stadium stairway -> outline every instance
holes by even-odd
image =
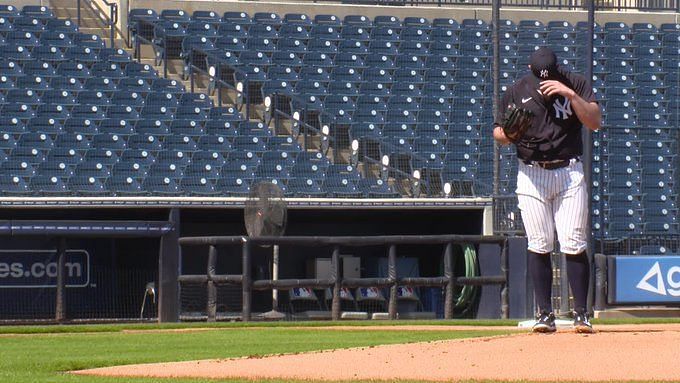
[[[96,34],[107,40],[110,35],[109,28],[95,11],[85,5],[81,9],[81,21],[80,32]],[[50,7],[58,18],[68,18],[72,20],[77,20],[77,0],[50,0]],[[168,64],[168,78],[182,83],[187,90],[191,90],[191,80],[182,77],[183,66],[181,60],[170,60]],[[147,45],[140,45],[140,62],[151,66],[159,73],[163,73],[163,64],[156,63],[154,50]],[[216,105],[218,105],[218,96],[215,90],[209,89],[209,82],[205,76],[196,76],[194,83],[194,92],[208,94]],[[249,121],[256,123],[263,121],[264,111],[264,105],[260,104],[251,105],[251,115]],[[116,48],[121,48],[134,57],[134,46],[117,34],[115,41]],[[224,89],[222,94],[223,104],[228,105],[237,103],[237,97],[235,92]],[[283,122],[284,133],[291,133],[291,122]],[[349,159],[349,152],[345,150],[342,156],[347,162]]]
[[[108,12],[96,12],[85,4],[83,0],[81,7],[81,20],[79,30],[84,33],[89,33],[96,34],[107,39],[110,35],[110,31],[102,19],[109,17]],[[78,8],[78,0],[49,0],[48,5],[53,11],[56,17],[64,19],[70,19],[77,23]],[[116,46],[121,48],[123,41],[120,35],[116,35]]]
[[[334,159],[334,164],[345,165],[356,162],[356,168],[360,173],[376,178],[380,178],[380,167],[376,165],[370,165],[361,160],[357,161],[352,161],[352,150],[348,141],[344,146],[331,145],[325,152],[327,158]],[[184,61],[177,59],[169,59],[168,64],[168,79],[175,80],[184,85],[187,92],[191,91],[191,79],[184,77]],[[210,86],[210,81],[206,75],[194,75],[193,93],[200,93],[207,94],[212,100],[215,106],[219,106],[217,90]],[[140,44],[140,62],[151,66],[162,76],[164,71],[163,63],[158,64],[155,59],[155,52],[150,45]],[[407,177],[398,177],[391,176],[388,182],[393,189],[399,191],[402,196],[409,196],[413,189],[413,180]],[[323,149],[320,135],[304,138],[304,135],[297,135],[297,141],[300,146],[313,153],[318,153]],[[265,107],[264,102],[250,104],[250,114],[247,119],[251,123],[261,123],[265,118]],[[222,105],[227,107],[241,104],[236,91],[222,88]],[[277,129],[277,134],[282,137],[295,137],[292,119],[281,121]],[[130,41],[130,47],[125,41],[121,41],[115,45],[124,49],[135,58],[134,43]],[[100,27],[97,34],[108,33],[107,27]],[[245,106],[242,106],[241,113],[245,115]],[[73,1],[71,0],[53,0],[57,1]],[[275,123],[271,122],[270,127]]]

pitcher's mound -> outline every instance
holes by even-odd
[[[680,380],[680,326],[670,325],[665,327],[656,325],[652,332],[636,326],[607,330],[603,329],[597,334],[583,335],[567,332],[552,334],[518,334],[505,336],[371,347],[265,357],[122,366],[81,371],[76,373],[113,376],[207,378],[297,379],[312,380],[428,380],[445,381],[469,379],[488,380],[577,381],[609,381]]]

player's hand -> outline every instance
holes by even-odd
[[[549,97],[555,95],[560,95],[565,97],[570,100],[575,94],[573,90],[562,83],[558,81],[554,80],[547,80],[542,82],[541,80],[539,89],[544,96]]]

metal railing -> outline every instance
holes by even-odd
[[[454,307],[454,287],[464,285],[500,285],[501,318],[509,318],[509,299],[508,282],[509,278],[508,247],[508,238],[500,236],[449,235],[431,235],[427,236],[378,236],[332,237],[299,236],[281,237],[257,237],[227,236],[185,237],[178,240],[179,246],[209,246],[206,274],[180,275],[178,279],[180,284],[205,284],[207,289],[207,305],[206,309],[208,321],[216,321],[216,284],[222,284],[242,286],[242,321],[252,320],[252,310],[253,290],[289,289],[299,287],[332,289],[331,319],[340,320],[340,290],[344,287],[350,288],[367,287],[389,288],[388,313],[389,319],[397,319],[397,286],[419,287],[423,286],[444,288],[445,294],[444,319],[453,319]],[[331,257],[330,279],[269,279],[253,280],[251,268],[253,255],[251,250],[255,246],[272,246],[270,245],[309,247],[315,247],[321,252],[323,248],[332,248]],[[483,244],[497,244],[500,248],[500,275],[469,277],[458,277],[454,276],[453,245],[470,243]],[[382,246],[387,248],[388,271],[387,277],[367,278],[344,278],[340,272],[340,248],[369,246]],[[444,267],[443,275],[434,277],[400,277],[397,272],[397,247],[405,245],[439,245],[445,247],[442,254]],[[241,274],[217,275],[216,270],[218,246],[240,246],[242,261]]]
[[[106,27],[110,29],[110,47],[115,49],[115,39],[116,27],[118,20],[118,4],[116,3],[105,0],[101,0],[108,8],[108,18],[102,15],[106,13],[106,11],[102,9],[100,5],[92,0],[77,0],[77,22],[79,27],[81,27],[81,10],[83,2],[91,10]]]
[[[250,116],[249,90],[247,74],[238,68],[227,64],[214,52],[206,51],[192,47],[187,58],[188,64],[187,66],[190,83],[190,91],[193,93],[195,89],[195,80],[194,75],[206,75],[214,84],[218,99],[218,106],[222,106],[222,87],[234,91],[240,99],[244,100],[243,105],[235,105],[239,111],[245,110],[246,119]],[[231,72],[231,82],[222,79],[222,68],[228,68]],[[237,79],[239,75],[243,80],[243,88],[239,89],[237,85]],[[201,57],[201,61],[205,64],[205,68],[197,64],[196,56]],[[210,65],[208,60],[214,60],[215,64],[213,74]],[[165,63],[164,65],[167,69],[167,54],[164,57]]]

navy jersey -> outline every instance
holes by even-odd
[[[532,111],[534,115],[532,126],[516,144],[518,158],[525,161],[546,161],[570,159],[581,155],[583,148],[581,134],[582,124],[571,107],[571,101],[560,95],[547,98],[538,92],[540,81],[531,72],[518,80],[503,95],[495,125],[502,125],[503,116],[508,106],[513,103],[518,106]],[[573,90],[587,102],[596,102],[595,96],[584,76],[564,70],[560,68],[561,82]]]

